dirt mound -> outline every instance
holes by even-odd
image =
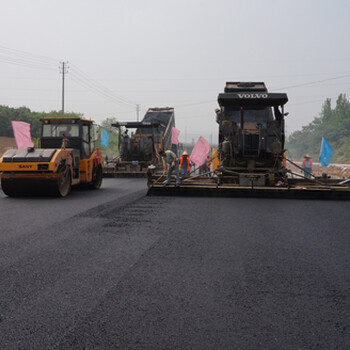
[[[5,137],[0,137],[0,157],[1,157],[3,153],[7,150],[11,148],[16,148],[15,138]]]
[[[326,167],[323,167],[319,164],[314,164],[313,167],[313,175],[317,176],[321,176],[325,173],[326,174],[332,178],[337,179],[345,179],[350,178],[350,167],[345,165],[344,166],[340,165],[330,165]],[[303,171],[296,167],[291,164],[290,163],[287,167],[287,168],[298,174],[303,174]],[[295,162],[300,166],[301,166],[301,162]]]
[[[322,176],[323,173],[325,173],[333,178],[337,178],[342,179],[342,178],[346,179],[350,177],[350,168],[346,166],[340,166],[330,165],[326,167],[322,167],[322,166],[318,164],[314,166],[314,173],[318,176]]]

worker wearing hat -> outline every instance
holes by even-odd
[[[164,173],[167,169],[167,178],[163,185],[166,186],[170,184],[171,180],[172,173],[175,172],[176,178],[176,186],[178,186],[181,184],[181,180],[179,174],[179,161],[176,156],[175,153],[170,150],[161,150],[160,149],[159,154],[162,158]]]
[[[307,178],[311,178],[312,175],[311,175],[313,168],[312,160],[310,155],[306,154],[302,163],[302,167],[304,171],[304,177]]]
[[[190,160],[189,155],[185,150],[180,157],[179,162],[179,169],[181,174],[184,175],[188,175],[190,172],[190,168],[191,168],[190,164]]]

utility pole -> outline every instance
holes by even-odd
[[[61,63],[60,70],[61,75],[62,73],[62,116],[64,116],[64,104],[65,80],[65,74],[67,74],[67,70],[68,68],[67,66],[68,62],[63,62],[65,61],[59,63]]]
[[[139,121],[139,117],[140,105],[138,104],[136,105],[137,117],[137,121]]]

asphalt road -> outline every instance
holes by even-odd
[[[350,202],[229,198],[146,197],[145,179],[106,179],[100,191],[74,191],[65,199],[47,198],[8,198],[0,194],[0,349],[201,349],[348,349],[350,342]]]

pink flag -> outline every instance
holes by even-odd
[[[200,136],[194,148],[190,157],[191,161],[195,163],[197,166],[201,166],[204,162],[210,150],[210,146],[207,140],[201,136]]]
[[[173,144],[177,145],[179,142],[178,138],[180,133],[180,130],[179,130],[174,127],[172,127],[172,144]]]
[[[30,124],[25,122],[15,121],[11,121],[17,146],[18,149],[25,149],[28,147],[32,147],[35,145],[34,144],[31,139],[30,130]]]

